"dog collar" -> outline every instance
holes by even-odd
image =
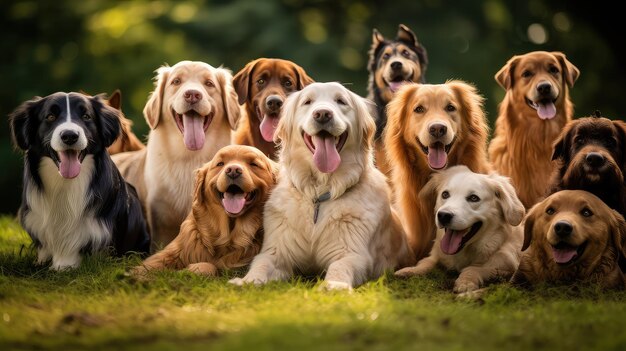
[[[314,202],[314,208],[313,221],[315,225],[316,223],[318,218],[320,205],[321,203],[326,201],[330,199],[331,197],[331,193],[329,192],[325,192],[318,197],[314,199],[313,204]]]

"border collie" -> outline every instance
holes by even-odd
[[[149,253],[150,239],[135,189],[125,182],[105,149],[115,141],[121,130],[119,112],[103,103],[100,97],[91,97],[78,93],[57,92],[44,98],[37,97],[20,105],[9,117],[11,132],[15,145],[25,151],[24,184],[22,203],[18,214],[21,224],[31,237],[38,252],[37,264],[43,264],[52,259],[51,269],[58,270],[78,267],[81,261],[81,253],[95,252],[112,246],[118,256],[131,251],[142,253]]]

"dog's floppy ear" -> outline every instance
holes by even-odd
[[[354,107],[356,112],[357,118],[358,124],[359,122],[361,132],[363,133],[361,137],[363,147],[368,150],[371,150],[373,143],[373,138],[376,131],[376,124],[373,118],[367,105],[369,101],[350,91],[349,93]]]
[[[143,113],[146,120],[151,129],[155,129],[159,122],[162,108],[164,91],[168,80],[171,67],[164,65],[156,70],[157,75],[155,77],[155,90],[151,94],[144,108]]]
[[[443,176],[440,171],[434,171],[431,175],[427,183],[423,186],[418,195],[421,200],[427,202],[431,200],[434,206],[437,197],[437,193],[439,189]]]
[[[621,214],[614,210],[611,210],[612,214],[611,227],[611,237],[612,243],[615,248],[617,256],[618,264],[622,272],[626,273],[626,222]]]
[[[274,161],[267,157],[266,158],[267,166],[270,171],[271,171],[272,175],[273,184],[277,184],[278,182],[278,177],[280,168],[278,163]]]
[[[574,127],[575,121],[570,121],[564,128],[553,144],[552,160],[556,160],[562,157],[566,161],[568,155],[568,151],[570,148],[569,141],[573,132],[575,128]]]
[[[289,95],[283,105],[281,113],[281,117],[276,128],[274,135],[273,141],[280,144],[282,149],[283,145],[288,145],[290,141],[289,137],[292,133],[284,130],[290,126],[291,126],[293,120],[295,120],[295,115],[299,99],[300,99],[301,91],[295,91]]]
[[[573,87],[574,83],[578,78],[580,74],[579,69],[570,62],[562,52],[551,52],[556,57],[560,64],[562,69],[563,77],[565,81],[569,87]]]
[[[488,177],[492,182],[495,195],[502,209],[505,219],[510,225],[515,226],[519,225],[523,219],[525,212],[525,208],[517,196],[516,192],[509,179],[496,173],[491,173]]]
[[[109,105],[114,108],[121,111],[121,102],[122,104],[121,91],[117,88],[111,95],[106,98],[108,105]]]
[[[233,86],[233,78],[230,71],[220,66],[220,67],[215,70],[215,74],[218,82],[221,88],[221,96],[223,104],[223,110],[226,117],[232,130],[236,130],[240,115],[240,108],[237,101],[238,95]]]
[[[514,83],[513,76],[515,68],[519,61],[521,56],[514,56],[496,73],[495,78],[499,85],[506,90],[508,90],[512,87]]]
[[[212,165],[212,160],[210,163],[203,166],[195,170],[195,178],[194,195],[193,202],[204,203],[205,201],[205,180],[209,169],[209,165]]]
[[[298,65],[294,64],[293,65],[294,70],[297,80],[297,85],[296,89],[299,90],[303,89],[306,86],[314,82],[312,78],[308,76],[304,69]]]
[[[238,104],[243,105],[249,98],[249,88],[251,83],[250,81],[253,72],[256,65],[261,59],[257,59],[248,63],[245,67],[235,74],[233,81],[234,88],[238,96]]]
[[[408,83],[402,85],[398,91],[394,95],[390,102],[386,105],[387,119],[387,124],[383,132],[383,138],[386,145],[391,145],[402,139],[404,126],[405,115],[409,114],[408,110],[413,108],[409,106],[409,100],[415,93],[419,89],[420,85],[415,83]],[[388,153],[393,149],[385,146],[385,151]],[[391,155],[388,156],[392,159],[396,159]]]
[[[121,132],[121,117],[122,119],[121,111],[110,106],[102,101],[98,95],[90,98],[92,106],[98,117],[99,129],[103,143],[107,147],[113,144],[120,134]]]
[[[36,125],[37,115],[40,111],[43,99],[39,97],[34,97],[33,99],[23,103],[14,110],[9,116],[9,122],[11,134],[14,145],[23,150],[28,150],[31,146],[35,125]]]
[[[524,239],[521,251],[525,251],[529,247],[532,240],[534,228],[534,223],[536,219],[537,212],[539,212],[538,208],[540,207],[541,203],[539,203],[534,206],[529,211],[525,218],[524,225]]]
[[[447,81],[446,83],[455,93],[462,106],[461,112],[468,117],[469,134],[472,135],[478,136],[480,140],[487,140],[487,138],[489,131],[488,123],[483,108],[484,98],[478,94],[477,89],[472,85],[462,81],[456,80]]]
[[[617,129],[620,141],[619,141],[622,148],[626,148],[626,124],[624,121],[618,120],[611,121]],[[624,162],[621,166],[622,173],[626,173],[626,155],[623,155]]]

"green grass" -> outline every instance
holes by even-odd
[[[592,287],[542,287],[533,291],[519,290],[502,284],[492,285],[480,300],[459,302],[450,291],[455,276],[438,271],[426,277],[403,280],[396,279],[390,274],[356,289],[352,293],[319,291],[319,280],[300,279],[259,287],[234,287],[225,283],[230,276],[242,275],[242,271],[229,272],[227,277],[204,279],[185,272],[164,272],[148,282],[138,282],[126,276],[124,271],[140,262],[136,257],[117,259],[100,256],[87,257],[79,269],[60,273],[33,265],[35,254],[29,247],[30,240],[13,218],[0,218],[0,350],[26,349],[159,350],[355,350],[478,350],[579,349],[626,350],[626,295],[622,292],[601,292]]]

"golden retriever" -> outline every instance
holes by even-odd
[[[573,106],[569,98],[569,88],[573,86],[579,75],[579,71],[566,57],[563,53],[537,51],[511,58],[507,63],[495,76],[496,81],[506,90],[506,94],[500,106],[493,138],[489,146],[489,157],[496,171],[511,178],[520,199],[527,209],[547,194],[552,169],[551,165],[552,145],[568,121],[572,120]]]
[[[473,172],[486,173],[490,170],[486,152],[488,125],[482,107],[483,100],[474,87],[461,81],[450,81],[445,84],[438,85],[418,84],[405,84],[396,94],[388,106],[388,122],[385,133],[385,142],[388,159],[392,167],[391,179],[396,196],[395,203],[400,213],[410,246],[418,259],[425,257],[431,249],[435,236],[436,228],[432,214],[435,199],[430,197],[419,198],[418,194],[427,182],[433,171],[456,165],[467,165]]]
[[[221,270],[239,267],[249,264],[253,257],[259,252],[263,236],[263,207],[271,190],[276,183],[277,165],[254,147],[230,145],[221,149],[212,160],[197,171],[192,208],[182,225],[178,236],[162,250],[145,260],[142,265],[135,268],[132,273],[143,274],[151,270],[170,269],[188,269],[201,275],[214,276]]]
[[[377,278],[386,270],[410,264],[412,257],[399,222],[390,207],[389,190],[384,175],[374,167],[372,149],[375,124],[363,99],[337,83],[313,83],[300,91],[292,94],[286,102],[276,136],[281,141],[280,178],[265,207],[264,220],[265,236],[261,253],[254,258],[249,271],[244,278],[234,278],[231,283],[239,285],[247,283],[262,284],[275,280],[285,280],[295,273],[316,274],[326,271],[324,287],[328,289],[352,289],[368,280]]]
[[[275,131],[278,124],[283,103],[291,92],[300,90],[305,86],[313,82],[304,69],[291,61],[278,59],[260,58],[249,63],[233,77],[233,83],[237,93],[239,103],[243,105],[245,111],[242,115],[238,128],[234,136],[234,142],[237,144],[254,146],[273,159],[277,159],[277,147],[273,140]]]
[[[163,66],[157,70],[156,87],[144,109],[144,115],[151,129],[146,149],[138,151],[118,154],[113,156],[114,161],[127,181],[136,187],[144,208],[154,244],[167,244],[175,237],[181,224],[191,209],[194,182],[193,171],[212,159],[216,152],[222,147],[230,144],[231,133],[236,127],[239,116],[239,109],[230,71],[222,68],[215,68],[203,62],[182,61],[173,66]]]
[[[517,197],[514,189],[507,178],[494,173],[488,175],[473,173],[465,166],[455,166],[434,174],[419,196],[436,197],[435,216],[438,229],[434,245],[429,256],[423,259],[414,267],[405,268],[396,272],[396,276],[425,275],[438,264],[460,273],[454,285],[454,293],[464,293],[476,290],[487,282],[497,278],[509,279],[518,267],[523,239],[523,230],[520,224],[524,216],[525,208]]]
[[[123,152],[143,150],[146,147],[132,131],[133,122],[122,114],[120,115],[121,129],[121,133],[114,143],[107,148],[107,150],[111,155]],[[103,97],[103,100],[110,106],[122,112],[121,107],[121,101],[122,99],[120,90],[115,90],[109,97]]]
[[[529,212],[525,221],[523,253],[519,267],[512,279],[513,284],[524,285],[534,285],[541,282],[560,283],[572,283],[578,281],[594,283],[606,288],[624,288],[626,280],[620,266],[624,267],[626,251],[626,224],[622,216],[610,208],[596,196],[588,192],[580,190],[563,190],[552,195],[534,206]]]

